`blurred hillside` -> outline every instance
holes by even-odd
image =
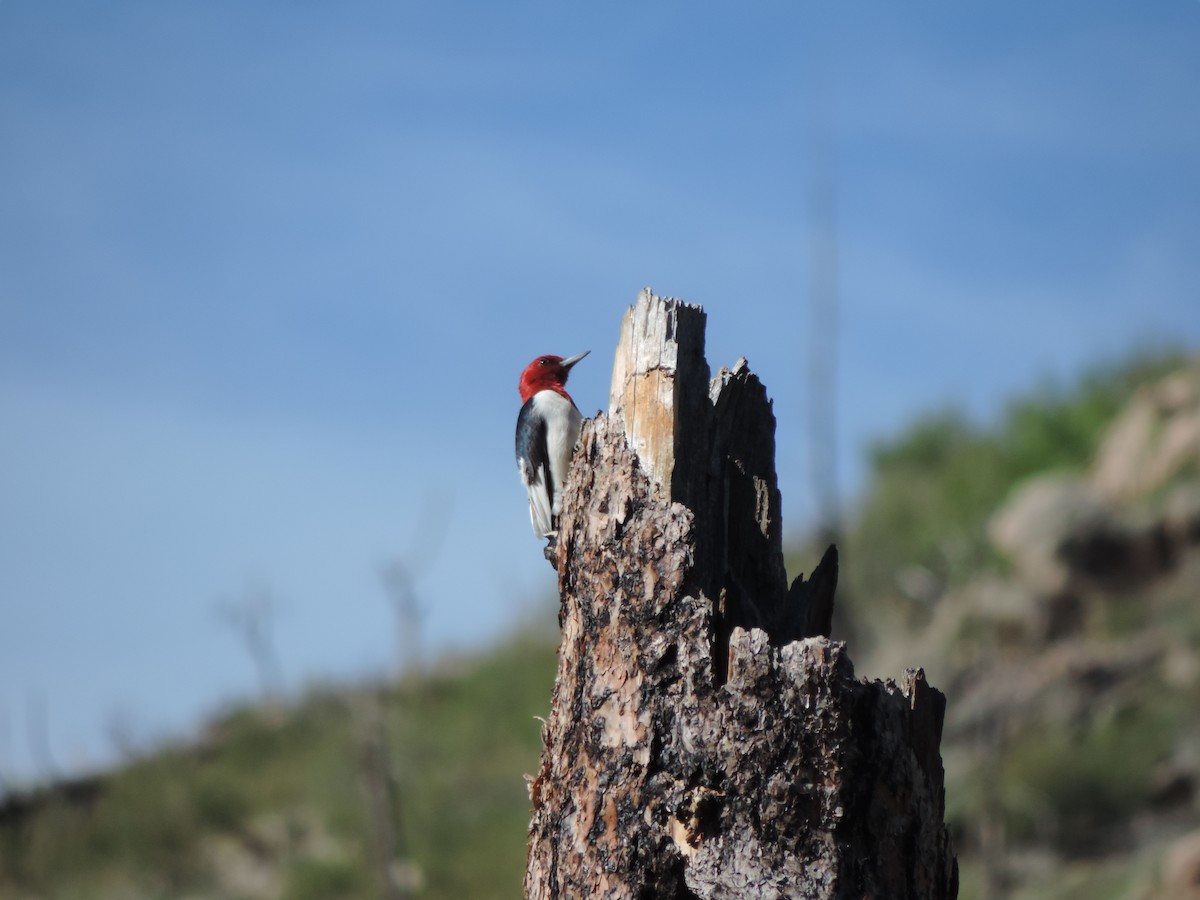
[[[945,738],[948,813],[956,832],[965,898],[1179,898],[1200,896],[1200,537],[1200,361],[1160,354],[1097,368],[1068,385],[1043,385],[1012,404],[1000,421],[981,426],[949,410],[920,420],[872,451],[872,480],[843,540],[843,580],[834,637],[846,639],[861,676],[880,677],[919,664],[950,698]],[[0,898],[365,898],[390,896],[519,897],[529,805],[522,774],[534,771],[554,672],[553,638],[528,635],[417,680],[315,692],[289,708],[245,707],[210,723],[193,743],[149,754],[106,776],[9,794],[0,800]],[[788,571],[812,567],[814,551],[797,547]]]
[[[1156,354],[1089,371],[1070,386],[1046,385],[1011,404],[1000,422],[981,427],[950,411],[930,416],[874,450],[872,483],[844,541],[846,568],[834,635],[849,639],[860,676],[881,677],[918,664],[949,697],[943,752],[947,770],[947,800],[963,871],[962,897],[1200,898],[1200,651],[1200,361]]]
[[[146,756],[109,775],[12,794],[0,803],[0,896],[8,900],[106,900],[110,898],[273,898],[319,900],[380,897],[383,868],[395,886],[429,898],[509,898],[521,896],[529,802],[523,773],[535,771],[541,745],[538,715],[548,708],[555,667],[555,646],[548,636],[525,635],[513,639],[477,659],[443,664],[435,673],[396,684],[315,692],[291,709],[240,708],[212,722],[194,742]],[[380,841],[395,849],[378,853]]]

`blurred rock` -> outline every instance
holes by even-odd
[[[1060,549],[1069,536],[1104,528],[1109,518],[1107,507],[1084,479],[1072,474],[1049,473],[1030,478],[1017,488],[993,517],[989,526],[989,534],[995,546],[1008,557],[1021,581],[1037,593],[1048,596],[1060,594],[1068,588],[1070,568],[1060,554]]]
[[[1093,468],[1091,481],[1097,492],[1106,499],[1121,501],[1143,496],[1159,488],[1189,465],[1200,464],[1200,363],[1196,363],[1140,390],[1111,425],[1101,443]]]
[[[1163,528],[1172,540],[1181,544],[1200,544],[1200,483],[1188,483],[1177,486],[1169,492],[1163,503],[1162,512]]]
[[[994,629],[999,643],[1014,642],[1025,645],[1038,639],[1043,629],[1040,619],[1040,607],[1034,595],[1019,582],[992,577],[982,577],[975,579],[963,588],[959,606],[968,612],[979,626]]]
[[[1168,645],[1163,667],[1163,677],[1166,683],[1173,688],[1185,690],[1192,689],[1200,678],[1200,656],[1187,640],[1174,639]]]
[[[1017,577],[1033,591],[1051,600],[1067,600],[1084,590],[1127,591],[1142,586],[1176,567],[1183,543],[1200,534],[1200,490],[1176,489],[1159,516],[1121,508],[1106,502],[1086,480],[1072,474],[1052,473],[1031,478],[1016,489],[990,522],[989,533],[994,544],[1013,564]],[[1056,634],[1071,633],[1071,627],[1049,629]]]
[[[1128,591],[1139,587],[1172,569],[1177,561],[1177,548],[1167,533],[1161,521],[1144,515],[1115,511],[1110,514],[1078,525],[1072,532],[1064,535],[1057,548],[1057,557],[1067,567],[1071,583],[1106,591]]]
[[[232,896],[246,898],[267,898],[283,896],[286,867],[298,859],[308,859],[328,862],[346,859],[348,855],[342,844],[331,835],[315,810],[305,808],[261,815],[250,822],[241,834],[215,836],[207,841],[207,856],[220,888]]]
[[[1178,839],[1171,844],[1163,858],[1162,869],[1162,897],[1166,900],[1200,900],[1200,830],[1196,830]]]
[[[944,588],[943,582],[927,567],[915,564],[902,567],[896,574],[896,586],[908,598],[917,602],[928,604],[937,600]]]
[[[1195,773],[1174,760],[1163,762],[1156,770],[1149,786],[1147,801],[1150,808],[1156,812],[1168,811],[1174,809],[1185,809],[1191,806],[1195,793]]]

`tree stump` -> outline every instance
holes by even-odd
[[[704,359],[704,311],[645,291],[624,318],[614,369],[610,411],[585,423],[568,480],[553,558],[559,575],[562,633],[558,671],[539,773],[531,784],[533,812],[525,891],[530,898],[955,898],[958,869],[944,822],[943,770],[939,750],[945,697],[911,669],[898,682],[858,682],[843,644],[827,638],[838,561],[832,547],[812,577],[787,585],[781,545],[780,499],[774,468],[774,417],[764,389],[743,360],[711,379]]]

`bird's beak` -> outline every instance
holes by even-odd
[[[561,361],[560,366],[564,369],[569,371],[574,365],[580,361],[590,353],[590,351],[584,351],[582,353],[572,356]]]

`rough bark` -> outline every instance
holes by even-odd
[[[532,898],[655,897],[951,898],[957,894],[957,869],[943,820],[944,794],[939,746],[945,698],[912,669],[898,683],[858,682],[844,645],[826,638],[838,563],[832,548],[808,582],[801,577],[788,589],[781,550],[780,498],[774,471],[774,420],[765,390],[743,361],[710,381],[703,348],[704,312],[644,291],[621,327],[610,412],[586,423],[567,484],[554,557],[562,602],[560,659],[540,770],[531,787],[533,814],[525,890]]]

